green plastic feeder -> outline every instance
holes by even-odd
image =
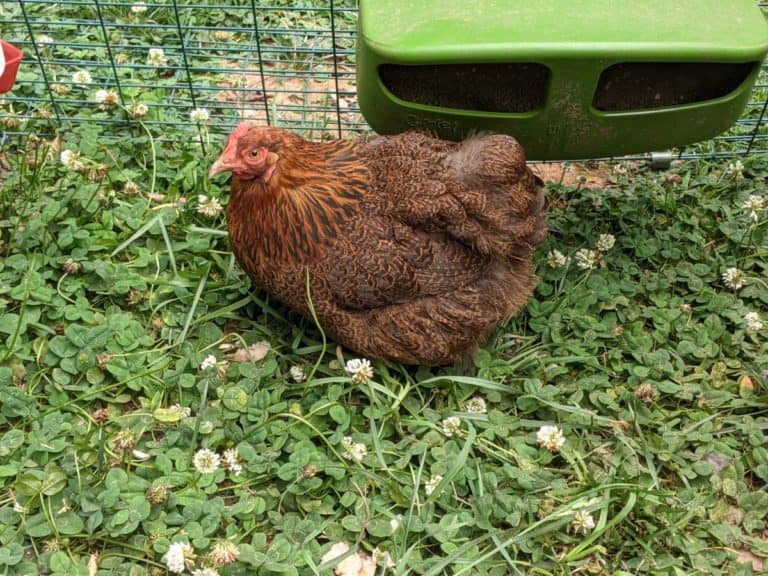
[[[471,132],[487,130],[512,134],[523,144],[530,159],[564,159],[591,158],[664,149],[710,138],[727,129],[742,113],[768,50],[768,25],[755,0],[675,0],[671,2],[646,2],[634,0],[361,0],[358,40],[358,98],[361,109],[370,126],[379,133],[397,133],[410,128],[430,128],[444,138],[459,140]]]

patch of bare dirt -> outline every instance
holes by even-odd
[[[238,108],[240,118],[267,123],[267,112],[273,125],[277,114],[277,125],[289,125],[293,123],[336,126],[337,105],[341,116],[342,126],[363,123],[364,119],[357,110],[355,93],[356,89],[354,68],[338,67],[338,82],[329,74],[308,76],[299,72],[292,73],[284,69],[277,70],[265,66],[263,80],[258,70],[240,70],[232,63],[233,71],[218,84],[223,89],[214,97],[230,106]],[[356,135],[352,130],[344,130],[343,136]]]
[[[579,186],[593,188],[604,188],[615,184],[615,163],[590,161],[581,163],[563,162],[551,162],[531,164],[531,170],[545,182],[556,182],[568,187]]]

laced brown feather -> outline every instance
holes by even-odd
[[[262,267],[265,258],[275,261],[289,260],[303,264],[322,255],[324,246],[354,214],[360,199],[366,188],[367,171],[363,163],[351,153],[353,143],[341,141],[333,144],[316,145],[299,139],[281,150],[278,167],[267,184],[259,179],[244,181],[233,177],[227,212],[232,245],[238,250],[244,250],[241,255],[250,265],[245,268]],[[346,181],[337,177],[344,173]]]

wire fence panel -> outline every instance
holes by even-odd
[[[63,128],[82,123],[125,125],[140,120],[149,128],[186,127],[207,124],[212,130],[227,132],[241,119],[252,119],[303,131],[314,137],[339,136],[368,129],[356,106],[354,52],[357,7],[355,0],[324,0],[295,5],[277,0],[266,5],[247,0],[216,4],[201,4],[174,2],[117,2],[86,0],[25,0],[3,3],[0,16],[3,38],[23,49],[25,56],[14,90],[4,98],[4,129],[9,137],[39,130],[44,121]]]
[[[310,138],[342,137],[369,131],[357,105],[355,86],[355,46],[357,0],[239,0],[201,4],[171,0],[129,2],[98,0],[19,0],[0,3],[0,36],[23,50],[25,55],[14,90],[0,99],[4,138],[58,131],[85,123],[104,125],[107,136],[125,137],[125,127],[140,122],[160,136],[171,126],[174,139],[185,133],[204,144],[211,132],[228,132],[240,119],[252,119],[300,131]],[[714,139],[677,151],[682,157],[746,155],[768,151],[768,69],[764,66],[746,111],[730,131]]]

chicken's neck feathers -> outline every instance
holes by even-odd
[[[304,264],[321,255],[324,245],[335,236],[360,209],[360,203],[367,189],[368,179],[367,168],[354,154],[349,143],[312,144],[305,148],[282,155],[271,179],[266,183],[260,180],[244,181],[233,177],[230,201],[227,210],[231,243],[237,257],[248,260],[258,267],[266,260]]]

